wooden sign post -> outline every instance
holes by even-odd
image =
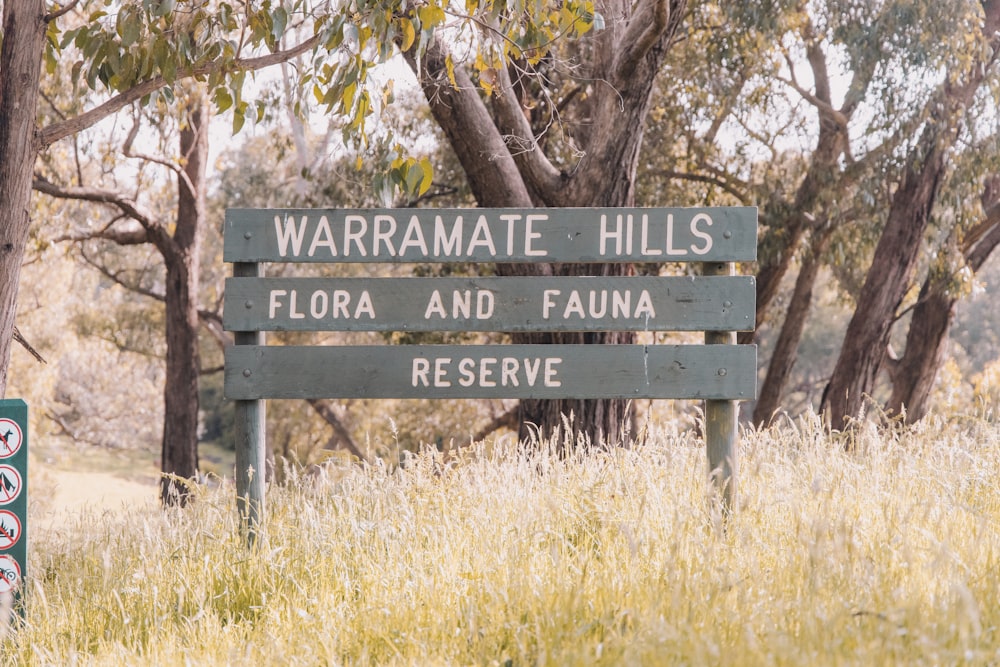
[[[755,278],[734,275],[734,262],[756,259],[757,212],[753,207],[720,208],[271,210],[230,208],[225,217],[224,260],[234,263],[234,276],[226,281],[224,328],[236,332],[236,344],[225,352],[225,392],[237,408],[237,491],[250,542],[254,541],[264,502],[264,398],[690,398],[706,400],[706,435],[710,474],[727,509],[734,507],[736,482],[736,402],[756,397],[756,347],[735,345],[735,331],[752,330],[755,318]],[[705,331],[705,345],[526,345],[267,347],[262,332],[267,331]],[[264,278],[263,263],[311,263],[562,263],[697,262],[703,266],[699,277]]]

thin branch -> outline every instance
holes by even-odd
[[[519,407],[515,407],[495,417],[487,424],[478,431],[473,437],[474,442],[482,441],[489,435],[502,428],[508,428],[516,431],[519,427],[518,420]]]
[[[671,18],[670,0],[640,0],[636,4],[638,10],[630,18],[624,34],[619,42],[621,46],[616,54],[614,62],[614,73],[618,81],[629,79],[641,61],[668,29]]]
[[[47,24],[63,16],[73,9],[79,2],[79,0],[72,0],[68,4],[53,12],[47,14],[42,18]]]
[[[42,356],[23,336],[16,325],[13,327],[13,339],[17,342],[39,362],[43,364],[47,364],[47,361]]]
[[[96,107],[73,118],[52,124],[40,130],[37,134],[39,148],[43,149],[58,141],[81,131],[169,84],[161,75],[137,84],[131,88],[116,95]],[[216,61],[184,69],[178,73],[178,79],[205,76],[212,73],[224,70],[254,71],[284,62],[306,52],[320,43],[320,36],[316,35],[292,48],[258,57],[245,59],[237,59],[230,62]]]
[[[559,170],[553,166],[539,146],[529,122],[517,101],[508,71],[502,67],[497,70],[499,87],[499,94],[493,96],[493,100],[500,122],[505,127],[501,130],[510,149],[510,153],[520,170],[546,203],[553,205],[557,204],[559,194],[563,191],[564,181],[563,176]]]
[[[307,399],[307,403],[320,415],[334,431],[334,437],[330,439],[326,448],[331,449],[333,444],[339,441],[342,445],[363,462],[367,462],[368,459],[355,442],[353,438],[334,411],[331,402],[327,400],[311,399]]]
[[[749,204],[749,197],[732,185],[717,177],[705,174],[700,174],[681,172],[670,170],[658,170],[653,174],[669,179],[683,180],[704,183],[718,187],[731,195],[744,204]]]

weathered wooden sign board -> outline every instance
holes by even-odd
[[[27,491],[28,473],[28,406],[22,399],[2,399],[0,403],[0,595],[13,594],[16,598],[22,594],[24,580],[27,575],[27,538],[28,528],[27,515],[28,495]],[[10,619],[0,619],[0,625],[5,623]]]
[[[735,479],[736,400],[752,399],[756,391],[756,347],[735,345],[734,332],[754,328],[755,278],[732,275],[734,263],[756,259],[757,212],[753,207],[728,208],[460,209],[228,209],[225,222],[224,259],[234,264],[234,276],[226,281],[224,325],[236,334],[236,344],[225,352],[225,394],[237,402],[237,491],[251,528],[263,501],[263,476],[252,474],[263,462],[263,398],[705,398],[709,463],[731,495]],[[263,331],[706,331],[706,346],[641,345],[335,346],[291,347],[264,345]],[[697,262],[703,266],[701,277],[264,278],[262,264],[271,263],[560,263]]]

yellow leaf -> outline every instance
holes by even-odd
[[[402,31],[403,37],[401,45],[401,51],[405,52],[409,50],[414,43],[416,34],[413,24],[408,18],[400,18],[400,27]]]
[[[455,75],[455,67],[454,62],[450,53],[446,57],[446,65],[447,75],[450,82],[453,87],[457,90],[458,86]]]
[[[418,196],[421,196],[429,190],[433,181],[433,168],[428,158],[425,157],[420,160],[419,165],[423,172],[423,177],[419,187]]]

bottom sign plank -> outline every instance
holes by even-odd
[[[225,394],[228,399],[249,400],[269,398],[669,398],[750,400],[756,396],[756,347],[727,345],[485,345],[433,345],[429,346],[230,346],[225,354]]]

